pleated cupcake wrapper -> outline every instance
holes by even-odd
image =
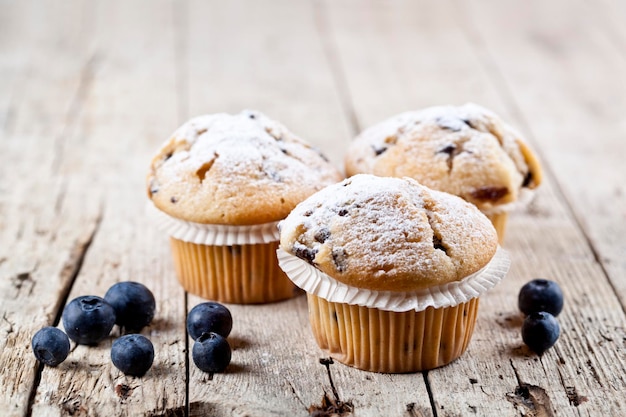
[[[171,244],[178,278],[182,286],[189,292],[204,298],[226,303],[247,304],[268,303],[293,297],[299,291],[279,267],[275,255],[278,242],[272,242],[265,244],[223,246],[196,244],[171,238]]]
[[[510,260],[507,253],[500,246],[492,259],[485,267],[462,280],[416,291],[408,292],[378,291],[353,287],[338,281],[301,259],[288,253],[281,249],[277,251],[279,265],[295,285],[312,294],[331,302],[342,303],[396,312],[404,312],[412,310],[422,311],[429,307],[439,308],[456,306],[479,296],[496,285],[506,274],[510,266]]]
[[[272,222],[255,225],[244,225],[238,226],[234,225],[202,224],[183,220],[172,217],[158,209],[150,201],[147,206],[147,210],[150,217],[154,220],[158,227],[170,236],[176,239],[186,242],[205,245],[224,246],[255,244],[275,242],[279,240],[278,222]]]
[[[173,257],[178,279],[186,291],[204,298],[227,303],[248,304],[272,302],[292,297],[297,294],[298,290],[279,267],[275,255],[279,240],[278,222],[242,226],[202,224],[177,219],[161,211],[149,202],[147,208],[148,213],[159,228],[170,236]]]
[[[457,306],[437,309],[429,308],[423,311],[394,312],[354,305],[330,302],[312,294],[307,294],[312,331],[319,346],[340,362],[363,370],[375,372],[402,373],[433,369],[448,364],[462,355],[469,345],[476,321],[479,303],[479,297]]]

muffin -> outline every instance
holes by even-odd
[[[380,177],[360,174],[328,187],[301,202],[280,225],[279,264],[294,283],[307,292],[311,327],[318,344],[340,362],[368,371],[400,373],[432,369],[450,363],[466,350],[475,324],[480,295],[497,283],[507,272],[510,261],[498,245],[496,231],[488,219],[473,205],[451,194],[432,190],[409,178]]]
[[[456,195],[476,205],[493,222],[502,243],[509,211],[515,206],[527,201],[530,195],[529,190],[535,189],[542,181],[542,173],[539,162],[520,134],[489,110],[475,104],[470,103],[462,106],[438,106],[400,114],[364,130],[351,144],[345,160],[346,175],[350,176],[359,173],[367,173],[381,176],[410,177],[428,187]]]
[[[196,117],[183,124],[161,148],[152,160],[147,180],[148,195],[152,203],[148,206],[162,228],[170,235],[175,267],[179,281],[186,290],[201,297],[228,303],[265,303],[292,297],[296,288],[278,266],[276,255],[278,240],[277,222],[285,217],[298,203],[325,186],[340,181],[343,177],[318,150],[296,136],[279,123],[256,111],[245,111],[235,115],[223,113]]]

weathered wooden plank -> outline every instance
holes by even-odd
[[[0,327],[0,361],[2,368],[0,403],[3,413],[10,416],[26,414],[31,390],[37,374],[38,367],[30,349],[30,340],[35,331],[44,326],[53,324],[65,292],[99,221],[98,189],[84,192],[90,198],[79,208],[64,209],[64,195],[72,187],[65,179],[51,175],[50,155],[54,154],[55,140],[70,123],[71,104],[78,86],[86,52],[82,38],[74,39],[84,18],[79,2],[68,2],[47,14],[45,23],[37,2],[2,4],[1,68],[2,113],[0,125],[0,141],[3,151],[3,161],[0,171]],[[62,209],[69,217],[58,216]]]
[[[624,125],[621,116],[626,106],[624,98],[626,59],[616,47],[619,35],[602,20],[595,18],[599,13],[579,4],[527,2],[516,11],[524,18],[509,21],[505,26],[502,20],[493,21],[494,16],[517,12],[502,9],[502,3],[490,2],[475,9],[468,9],[468,24],[473,26],[480,43],[475,47],[488,50],[495,69],[502,76],[530,133],[536,138],[541,138],[541,150],[561,188],[572,205],[574,214],[585,234],[578,241],[589,239],[593,252],[588,256],[594,256],[601,264],[582,261],[579,256],[561,262],[572,251],[573,241],[565,240],[553,273],[565,275],[570,304],[577,309],[563,318],[564,328],[569,336],[556,351],[559,362],[556,370],[545,365],[547,383],[560,378],[566,392],[553,396],[559,402],[576,406],[579,395],[583,395],[589,400],[579,405],[577,411],[607,415],[625,414],[623,401],[617,397],[626,389],[624,374],[626,359],[621,345],[625,332],[623,313],[625,289],[624,282],[626,244],[624,240],[622,178],[626,177],[626,169],[618,156],[623,148]],[[523,361],[514,364],[521,379],[530,380],[538,377],[536,368]],[[610,281],[609,287],[600,284],[606,273]],[[617,294],[621,301],[621,306],[612,299],[611,293]],[[544,241],[552,241],[552,233]],[[542,65],[528,65],[539,61]]]
[[[183,36],[188,41],[186,63],[189,76],[186,81],[189,97],[189,116],[217,112],[238,112],[246,108],[254,108],[280,120],[297,134],[323,148],[333,163],[341,164],[343,146],[351,135],[349,120],[342,111],[340,100],[319,36],[315,20],[315,8],[308,2],[291,2],[280,0],[269,4],[251,1],[211,2],[191,1],[185,22],[190,28]]]
[[[305,416],[311,406],[321,406],[324,395],[334,399],[333,384],[340,400],[351,403],[356,415],[375,416],[385,412],[391,415],[401,415],[411,409],[415,415],[432,416],[422,374],[399,375],[393,376],[360,371],[337,363],[330,364],[328,369],[320,361],[328,356],[317,347],[308,324],[306,299],[303,295],[295,299],[284,302],[255,306],[228,305],[234,320],[233,330],[228,339],[233,351],[231,364],[225,373],[211,376],[198,370],[190,358],[190,416],[210,415],[215,416],[250,415]],[[190,295],[189,308],[205,300]],[[194,345],[190,338],[190,351]]]
[[[515,14],[500,2],[487,2],[467,11],[478,36],[484,40],[484,48],[489,50],[494,64],[508,86],[533,136],[542,139],[541,149],[566,197],[575,209],[576,218],[584,229],[624,306],[626,306],[626,283],[622,278],[626,272],[624,257],[626,250],[624,211],[626,200],[623,184],[626,172],[621,156],[626,146],[623,140],[626,129],[622,116],[626,105],[626,55],[620,46],[624,43],[623,27],[616,28],[606,16],[624,17],[617,4],[610,8],[611,3],[600,3],[592,8],[582,3],[556,2],[529,2],[518,8],[521,18],[507,20],[495,17]]]
[[[235,112],[247,107],[256,108],[281,121],[294,131],[324,150],[334,163],[341,163],[350,134],[349,115],[344,111],[333,75],[330,54],[322,48],[324,44],[318,32],[325,30],[317,4],[284,1],[261,4],[253,1],[191,2],[186,21],[190,31],[186,34],[189,75],[190,114],[217,111]],[[321,404],[324,393],[333,396],[327,369],[318,362],[324,355],[314,342],[308,323],[305,298],[264,306],[232,306],[235,323],[232,337],[234,341],[233,368],[223,375],[216,375],[212,381],[192,365],[190,371],[189,403],[191,415],[279,415],[290,416],[307,415],[308,406]],[[355,414],[363,416],[402,415],[409,407],[414,414],[432,415],[422,374],[393,377],[363,372],[334,363],[329,369],[340,400],[352,402]],[[198,300],[190,297],[189,308]]]
[[[441,104],[461,104],[468,101],[476,101],[506,116],[506,109],[501,98],[493,88],[485,90],[484,86],[490,82],[489,74],[481,69],[478,56],[469,49],[470,45],[467,39],[456,30],[447,30],[450,26],[454,27],[449,7],[438,2],[422,1],[404,1],[393,4],[374,1],[364,6],[359,1],[333,2],[324,1],[319,3],[327,16],[330,35],[335,35],[329,43],[336,48],[339,62],[344,72],[348,90],[360,129],[403,111]],[[475,69],[468,73],[468,68]]]
[[[539,386],[532,394],[543,400],[544,391],[551,404],[548,412],[558,411],[557,415],[577,415],[581,412],[602,415],[624,413],[617,401],[603,401],[624,387],[621,373],[624,356],[617,341],[622,340],[625,319],[612,289],[570,212],[566,202],[555,188],[551,176],[553,162],[549,160],[548,179],[530,208],[513,216],[505,244],[513,258],[513,267],[507,279],[484,299],[475,336],[466,355],[452,365],[430,372],[428,377],[438,415],[506,415],[531,412],[522,405],[523,395],[515,395],[516,387],[527,383]],[[492,108],[531,134],[535,132],[534,119],[521,118],[516,103],[517,95],[511,96],[489,58],[488,52],[479,47],[488,40],[476,39],[475,29],[460,25],[467,10],[456,3],[406,2],[396,8],[381,3],[369,8],[361,8],[354,4],[327,2],[332,28],[353,101],[357,118],[364,127],[394,113],[427,105],[475,101]],[[545,355],[540,363],[522,346],[520,334],[521,319],[515,306],[517,293],[522,284],[538,275],[557,280],[566,288],[567,307],[560,319],[564,333],[556,348]],[[511,30],[510,20],[533,21],[534,15],[518,18],[526,6],[520,2],[508,2],[495,13],[485,13],[484,6],[475,8],[490,16],[503,31]],[[524,56],[519,49],[499,41],[512,67],[543,71],[533,63],[542,61]],[[537,144],[541,153],[556,143],[546,133]],[[543,120],[543,125],[559,130],[558,119]],[[489,30],[486,35],[502,40],[505,34]],[[564,105],[565,96],[552,103],[556,110]],[[616,358],[618,372],[610,372],[611,358]],[[477,24],[480,28],[494,25],[485,18]],[[524,80],[516,79],[516,88],[525,88]]]
[[[33,404],[32,415],[184,415],[186,406],[186,366],[184,320],[184,294],[172,274],[172,266],[166,241],[159,245],[161,235],[145,216],[145,176],[152,153],[171,132],[177,119],[174,50],[174,26],[171,14],[173,3],[169,1],[119,2],[100,4],[93,23],[94,51],[86,84],[76,105],[76,128],[63,137],[55,167],[60,176],[79,183],[76,188],[67,190],[65,204],[68,209],[81,209],[91,190],[101,190],[102,217],[99,227],[69,295],[69,299],[86,294],[103,295],[113,283],[126,280],[143,282],[152,290],[157,300],[157,314],[153,323],[141,332],[155,344],[155,360],[152,369],[143,378],[125,377],[110,362],[110,345],[120,331],[115,329],[110,337],[95,347],[77,346],[66,361],[56,369],[44,369]],[[60,215],[65,217],[70,213],[63,210]]]

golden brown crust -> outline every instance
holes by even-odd
[[[457,195],[485,210],[516,201],[522,188],[536,188],[542,180],[541,169],[536,157],[517,132],[488,110],[474,104],[467,104],[459,107],[445,106],[430,107],[421,111],[403,113],[371,127],[360,134],[352,143],[345,158],[346,172],[348,176],[360,173],[369,173],[381,176],[410,177],[429,187]]]
[[[328,187],[300,203],[288,217],[280,223],[282,249],[307,261],[328,275],[350,286],[373,290],[412,291],[460,280],[483,268],[493,257],[497,248],[497,235],[491,223],[476,207],[453,195],[431,190],[408,178],[389,178],[362,174],[347,179],[340,183]]]
[[[201,116],[190,120],[178,129],[153,158],[147,180],[148,194],[157,208],[174,217],[198,223],[242,225],[266,223],[283,219],[297,203],[325,186],[341,180],[342,176],[320,152],[290,132],[280,124],[255,111],[245,111],[237,115],[219,114]]]

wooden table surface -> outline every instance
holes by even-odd
[[[626,416],[626,2],[614,0],[359,1],[355,0],[205,1],[196,0],[0,1],[0,416],[306,416],[327,397],[352,404],[353,416]],[[491,108],[523,132],[542,160],[547,178],[529,208],[512,214],[504,246],[512,256],[512,269],[504,281],[482,299],[476,331],[467,353],[451,365],[429,372],[401,375],[367,373],[337,363],[325,365],[309,329],[305,297],[263,306],[230,306],[236,324],[229,340],[234,350],[229,371],[210,378],[190,364],[184,321],[187,310],[202,300],[186,294],[176,282],[167,239],[146,218],[144,181],[151,155],[178,125],[194,115],[251,108],[265,112],[325,151],[339,167],[350,139],[360,130],[393,114],[436,104],[461,104],[469,100]],[[109,350],[118,330],[96,347],[77,346],[57,369],[39,367],[29,346],[32,335],[44,325],[58,325],[65,302],[79,295],[102,295],[113,283],[125,280],[142,281],[154,291],[158,310],[154,323],[142,331],[156,346],[154,367],[142,378],[125,377],[110,363]],[[563,332],[556,346],[539,358],[523,346],[520,334],[521,316],[516,307],[518,289],[536,276],[559,281],[565,293],[565,309],[559,317]]]

